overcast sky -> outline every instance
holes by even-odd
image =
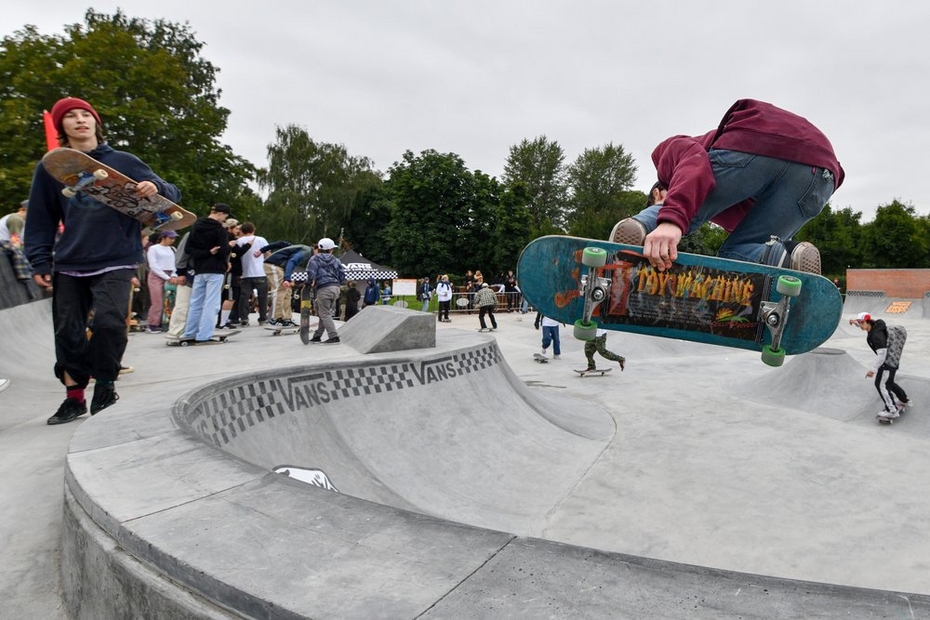
[[[3,36],[32,23],[44,34],[62,34],[64,24],[80,23],[88,6],[108,14],[120,6],[128,16],[188,23],[204,47],[202,55],[219,69],[220,103],[232,111],[223,141],[256,166],[267,165],[266,148],[275,139],[275,125],[299,124],[317,141],[344,144],[351,155],[369,157],[384,172],[406,152],[429,149],[459,154],[469,169],[500,177],[511,145],[543,135],[563,146],[568,164],[587,148],[621,143],[640,168],[635,188],[646,192],[656,176],[649,156],[656,143],[673,134],[701,134],[715,127],[732,102],[741,98],[763,99],[808,118],[829,137],[846,172],[846,181],[830,202],[836,209],[849,207],[871,220],[876,207],[898,199],[930,215],[930,33],[930,2],[685,0],[523,1],[264,0],[260,1],[128,0],[82,5],[71,0],[7,0],[3,13]]]

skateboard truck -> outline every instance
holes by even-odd
[[[776,282],[776,290],[782,297],[778,302],[764,301],[761,305],[761,317],[771,336],[771,343],[763,347],[762,360],[765,364],[772,366],[781,366],[784,362],[786,351],[780,347],[781,341],[790,311],[790,301],[792,297],[797,297],[800,293],[802,281],[794,276],[780,275]]]
[[[582,259],[582,264],[588,268],[588,273],[580,277],[580,291],[584,304],[582,318],[576,321],[574,325],[574,337],[580,340],[591,341],[596,337],[597,325],[592,319],[595,308],[608,298],[611,282],[609,278],[599,277],[596,270],[606,265],[607,253],[603,248],[593,247],[587,247],[583,250]]]

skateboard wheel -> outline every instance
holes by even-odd
[[[793,276],[782,275],[778,277],[776,284],[776,291],[780,294],[791,297],[799,296],[802,285],[801,280]]]
[[[171,217],[176,220],[180,220],[184,217],[182,213],[180,212],[171,212]]]
[[[593,322],[586,323],[579,319],[575,321],[573,328],[573,334],[576,339],[586,341],[591,341],[595,339],[597,330],[597,324]]]
[[[597,268],[602,267],[606,264],[607,258],[607,253],[605,249],[594,247],[587,247],[583,250],[582,259],[582,263],[584,266]]]
[[[76,191],[70,187],[66,187],[62,189],[62,193],[65,197],[70,198],[75,196],[76,195]]]
[[[108,178],[108,172],[104,169],[98,169],[93,172],[94,179],[101,180]]]
[[[779,349],[775,350],[770,347],[770,345],[764,345],[761,358],[764,363],[769,366],[778,367],[782,366],[784,362],[786,354],[785,349]]]

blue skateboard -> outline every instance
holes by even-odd
[[[575,338],[592,340],[599,328],[761,351],[764,363],[780,367],[786,355],[802,354],[819,346],[833,335],[841,317],[842,301],[837,287],[827,279],[815,274],[726,259],[681,253],[672,268],[661,273],[650,266],[639,247],[565,236],[548,236],[535,239],[523,250],[516,269],[522,293],[536,309],[554,320],[574,324]]]

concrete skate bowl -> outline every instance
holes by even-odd
[[[768,370],[762,375],[733,390],[734,393],[751,402],[807,412],[831,418],[841,422],[864,425],[876,425],[875,415],[882,405],[872,379],[864,377],[869,368],[854,360],[845,350],[826,347],[821,347],[806,354],[792,358],[781,368]],[[893,427],[895,431],[919,438],[930,439],[930,419],[919,413],[910,416],[906,413]],[[898,374],[896,381],[905,387],[909,397],[916,402],[925,402],[930,395],[930,379]]]
[[[484,343],[408,353],[405,357],[373,356],[356,361],[263,370],[202,385],[184,385],[185,396],[161,406],[155,398],[117,416],[97,416],[77,429],[67,462],[62,574],[66,607],[74,617],[328,618],[639,617],[855,617],[930,614],[930,597],[812,583],[699,567],[568,545],[532,537],[615,434],[611,417],[570,398],[539,395],[523,386],[504,362],[495,342]],[[311,485],[271,471],[281,465],[315,474]]]

